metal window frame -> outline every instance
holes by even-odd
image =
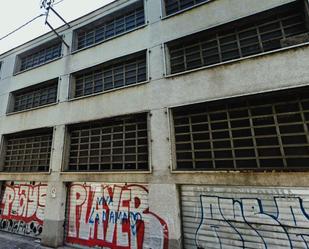
[[[36,52],[34,52],[24,57],[20,55],[20,67],[19,71],[22,72],[28,70],[29,70],[32,68],[38,67],[48,62],[56,59],[60,57],[61,57],[61,53],[62,43],[58,43],[58,44],[47,46]],[[43,59],[42,63],[39,55],[40,53],[44,54],[44,61]],[[48,49],[51,49],[51,58],[47,58],[48,53]],[[32,65],[30,66],[27,65],[28,61],[32,61]],[[59,50],[55,56],[54,54],[55,50]],[[27,63],[26,64],[25,68],[23,68],[23,63]],[[36,60],[38,60],[37,64],[33,62]]]
[[[217,34],[218,32],[222,32],[220,28],[223,30],[227,29],[226,24],[223,25],[215,26],[208,29],[204,30],[194,33],[166,42],[164,45],[165,56],[164,57],[167,62],[165,71],[167,72],[166,77],[173,76],[205,68],[211,67],[215,65],[219,65],[233,61],[260,55],[263,54],[268,53],[282,49],[287,49],[291,47],[284,48],[272,49],[266,52],[261,52],[243,56],[244,57],[239,57],[235,59],[230,59],[222,61],[216,63],[212,63],[207,65],[203,65],[189,69],[182,70],[177,72],[171,72],[171,66],[167,65],[170,63],[170,46],[175,46],[176,43],[182,44],[191,37],[191,41],[193,37],[202,37],[208,34]],[[275,7],[273,10],[279,10],[276,12],[281,13],[289,10],[289,6],[295,6],[296,10],[293,16],[297,15],[298,16],[306,14],[309,14],[299,8],[303,4],[299,1],[294,2]],[[253,21],[256,16],[261,16],[261,13],[264,13],[265,11],[258,13],[232,21],[232,23],[240,23],[244,24],[244,20],[248,18]],[[286,17],[281,17],[279,18],[275,19],[281,23],[283,19],[286,19]],[[238,28],[234,28],[235,32],[233,33],[228,33],[228,35],[234,34],[238,34]],[[205,42],[206,40],[204,41],[200,40],[199,44]],[[191,43],[191,45],[195,45],[199,43]],[[290,47],[300,46],[301,44],[292,46]],[[185,52],[183,52],[183,56],[187,56]],[[261,24],[258,26],[262,26],[266,24]],[[238,48],[238,50],[242,48]],[[242,31],[244,30],[239,30]],[[239,40],[238,43],[239,45]]]
[[[64,144],[64,151],[62,159],[62,165],[61,172],[64,174],[94,174],[92,173],[99,174],[109,174],[113,173],[124,174],[135,174],[152,173],[153,169],[152,164],[152,150],[151,127],[151,111],[144,111],[131,114],[127,114],[119,116],[111,116],[105,117],[101,119],[97,119],[89,121],[79,123],[75,123],[67,124],[65,129]],[[147,165],[148,169],[125,169],[95,170],[69,170],[70,149],[71,141],[71,127],[85,124],[90,124],[98,122],[104,122],[104,120],[114,120],[133,117],[134,118],[140,115],[145,115],[146,118],[145,123],[147,127],[146,129],[147,139],[147,155],[148,153],[147,160]],[[90,164],[86,167],[90,168]],[[138,145],[135,147],[138,148]],[[135,155],[138,156],[138,153]],[[112,154],[109,155],[112,157]]]
[[[17,55],[16,57],[14,75],[28,71],[59,59],[63,56],[63,47],[61,42],[57,39],[53,39],[38,46],[34,48]],[[31,67],[26,68],[22,70],[22,60],[29,57],[33,56],[33,55],[41,52],[44,51],[44,57],[46,57],[46,50],[50,48],[57,47],[55,46],[59,46],[59,56],[55,57],[52,57],[52,58],[48,60],[44,60],[44,62],[38,64]]]
[[[169,147],[171,152],[170,155],[170,172],[172,173],[181,171],[177,170],[177,166],[176,149],[176,143],[174,127],[173,111],[173,107],[169,107],[171,108],[167,108],[168,121],[169,137],[170,145]]]
[[[239,172],[244,172],[248,171],[253,172],[263,172],[271,170],[269,169],[256,170],[254,169],[244,169],[239,168],[235,169],[216,169],[214,168],[210,170],[208,169],[177,169],[176,149],[175,136],[173,113],[173,109],[178,108],[185,108],[192,105],[201,104],[207,105],[209,103],[221,101],[225,102],[230,100],[237,99],[249,98],[259,96],[263,99],[263,94],[273,95],[274,93],[277,97],[281,92],[286,92],[289,96],[289,91],[293,91],[297,93],[302,91],[302,88],[306,88],[308,92],[308,83],[303,85],[290,87],[281,88],[267,91],[257,92],[239,95],[235,95],[227,97],[217,98],[211,99],[207,101],[197,102],[193,102],[181,105],[172,106],[168,108],[169,120],[169,129],[171,145],[170,144],[171,154],[171,158],[172,162],[171,173],[175,174],[182,173],[208,173]],[[275,168],[270,171],[276,170],[278,172],[285,171],[283,172],[298,171],[304,171],[305,169],[294,168],[289,167],[287,168]],[[307,145],[309,145],[309,133],[305,134],[307,138]],[[305,132],[308,131],[308,128],[304,128]],[[285,115],[287,113],[281,113]],[[290,126],[290,123],[286,124]],[[285,102],[279,102],[282,103],[287,103]]]
[[[79,99],[93,96],[119,90],[126,88],[135,86],[137,85],[146,83],[150,81],[150,70],[149,49],[133,52],[131,54],[112,59],[99,64],[97,64],[87,68],[73,72],[70,75],[69,83],[68,100],[71,101]],[[89,72],[93,72],[99,69],[100,71],[104,72],[105,69],[121,64],[125,65],[126,61],[134,60],[145,55],[145,64],[146,68],[145,72],[146,76],[145,80],[130,84],[112,88],[104,90],[104,83],[103,86],[103,90],[97,92],[93,92],[89,94],[83,95],[77,97],[75,96],[76,82],[76,75],[81,74],[85,74]]]
[[[5,157],[6,152],[5,150],[7,143],[6,138],[5,140],[5,135],[1,134],[3,135],[0,135],[0,172],[3,172],[4,167]]]
[[[171,72],[170,53],[169,49],[167,45],[167,43],[162,43],[162,50],[163,56],[164,72],[164,76],[166,77],[170,75],[172,75]]]
[[[55,133],[53,129],[53,127],[43,127],[45,128],[41,128],[32,130],[27,130],[19,132],[6,134],[1,135],[0,154],[0,170],[2,174],[50,174],[52,170],[51,167],[52,160],[52,156],[54,144],[54,137]],[[28,137],[51,136],[51,139],[46,142],[51,142],[50,146],[46,148],[50,148],[49,155],[48,161],[48,165],[44,166],[48,170],[38,171],[40,170],[32,171],[6,171],[5,168],[7,149],[8,142],[11,136],[15,136],[19,137],[16,139],[25,139]],[[27,166],[27,168],[35,167],[39,167],[38,165],[36,166]],[[21,166],[22,168],[26,166]]]
[[[178,11],[168,14],[167,15],[166,9],[166,5],[165,0],[161,0],[161,6],[162,12],[161,10],[162,15],[161,19],[166,19],[182,13],[198,7],[202,5],[206,4],[210,2],[214,1],[216,0],[205,0],[204,2],[198,3],[188,7],[181,9],[178,10]],[[177,0],[178,2],[183,0]],[[195,1],[197,0],[193,0]]]
[[[147,19],[146,12],[145,7],[146,9],[146,1],[144,0],[136,0],[136,1],[116,10],[105,15],[85,25],[78,28],[73,31],[72,54],[97,45],[108,41],[115,38],[126,34],[129,33],[146,26],[148,22]],[[124,17],[128,14],[134,11],[135,13],[138,8],[142,8],[144,11],[144,24],[142,24],[133,28],[120,33],[104,39],[97,42],[95,42],[95,33],[94,36],[94,42],[88,45],[86,45],[80,48],[78,48],[78,38],[79,34],[85,30],[84,32],[88,31],[95,32],[96,28],[101,26],[104,25],[104,27],[111,21],[115,21],[115,17]],[[130,11],[125,9],[130,8]],[[114,29],[112,30],[115,30],[115,26]]]
[[[50,80],[49,80],[33,85],[20,89],[14,91],[9,93],[9,99],[6,112],[6,115],[10,115],[13,114],[32,110],[37,109],[56,104],[59,102],[59,86],[60,78],[55,78]],[[51,88],[52,86],[56,89],[55,95],[55,100],[54,102],[40,105],[29,108],[25,108],[20,110],[15,110],[15,104],[16,94],[20,94],[24,93],[24,95],[34,92],[42,90]]]
[[[2,77],[2,71],[3,65],[3,61],[0,61],[0,80]]]

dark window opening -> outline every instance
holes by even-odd
[[[304,8],[301,2],[281,6],[271,10],[241,19],[237,21],[182,38],[167,44],[169,50],[171,71],[172,74],[227,61],[278,49],[282,47],[282,41],[287,38],[297,35],[305,33],[309,31],[306,25]]]
[[[38,85],[32,86],[28,88],[19,90],[15,92],[13,92],[14,104],[13,112],[15,112],[29,109],[45,105],[54,103],[57,101],[57,97],[58,79],[56,79]]]
[[[166,15],[170,15],[180,11],[194,6],[203,3],[210,1],[208,0],[165,0],[165,7]]]
[[[114,60],[93,68],[87,69],[81,72],[78,72],[73,75],[75,79],[75,87],[73,95],[75,98],[105,91],[146,81],[147,77],[146,52],[131,55]]]
[[[134,29],[145,24],[144,8],[142,2],[139,2],[133,6],[126,7],[125,9],[102,18],[102,19],[97,21],[78,30],[77,31],[77,44],[76,48],[81,49],[103,41],[121,34]]]
[[[147,120],[147,114],[139,114],[137,115],[114,118],[80,124],[73,125],[69,127],[70,139],[70,147],[68,167],[67,171],[125,171],[148,170],[148,143]]]
[[[20,55],[20,67],[18,71],[22,71],[44,64],[61,56],[61,52],[62,42],[57,42],[59,43],[47,46],[46,46],[38,51],[32,53],[31,51],[25,55]]]
[[[173,109],[177,170],[255,170],[259,171],[268,170],[300,170],[309,169],[309,88],[299,89],[238,98],[211,102]]]
[[[51,129],[46,130],[42,130],[30,132],[22,132],[22,133],[6,135],[5,137],[5,153],[3,171],[8,172],[45,172],[49,170],[50,157],[52,145],[52,138],[53,134]]]

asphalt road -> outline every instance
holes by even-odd
[[[28,237],[12,234],[4,232],[0,232],[0,249],[52,249],[48,247],[44,247],[40,245],[40,241],[36,239],[33,239]],[[61,247],[58,249],[69,249],[71,248],[65,247]]]

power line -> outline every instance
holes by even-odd
[[[33,18],[27,22],[20,26],[14,30],[7,34],[2,37],[0,37],[0,41],[13,34],[21,29],[34,21],[39,18],[43,16],[46,16],[46,13],[42,14],[41,14]],[[52,6],[54,6],[64,1],[65,0],[59,0],[59,1],[52,4]]]
[[[45,16],[45,14],[41,14],[33,18],[24,24],[12,31],[4,36],[0,38],[0,41],[9,36],[18,31],[22,28],[26,26],[37,19],[43,16]]]
[[[57,2],[52,4],[52,6],[54,6],[64,1],[65,0],[60,0]]]

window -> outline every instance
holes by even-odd
[[[165,0],[165,9],[166,15],[169,15],[180,11],[191,7],[202,3],[208,2],[211,0]]]
[[[192,35],[168,43],[167,46],[169,50],[170,58],[170,71],[172,74],[235,59],[265,52],[281,48],[281,43],[283,39],[300,34],[308,32],[308,28],[306,26],[303,8],[300,2],[295,3],[279,7],[275,9],[252,16],[243,19]]]
[[[146,62],[146,52],[144,52],[135,54],[117,59],[89,69],[84,70],[80,72],[73,74],[75,84],[73,97],[77,97],[84,96],[105,91],[146,81],[147,77]]]
[[[296,90],[289,90],[252,96],[192,105],[173,109],[173,116],[177,170],[294,170],[302,170],[309,169],[309,88],[303,88]]]
[[[68,171],[113,171],[148,170],[148,146],[147,123],[147,114],[140,114],[136,115],[109,119],[86,123],[73,125],[69,127],[70,141],[70,151],[68,167]]]
[[[103,41],[121,34],[134,29],[140,26],[145,24],[144,8],[142,1],[136,3],[112,14],[107,16],[76,31],[77,39],[77,49],[81,49]]]
[[[3,171],[10,172],[40,172],[49,170],[49,166],[52,143],[52,129],[47,129],[45,130],[40,130],[7,135],[4,136],[5,146],[5,153]]]
[[[57,41],[57,43],[53,44],[46,45],[33,50],[27,52],[18,56],[19,58],[18,66],[17,71],[23,71],[40,65],[44,64],[61,56],[61,51],[62,43]]]
[[[14,101],[14,107],[12,111],[15,112],[29,109],[49,104],[54,103],[57,101],[57,97],[58,79],[55,79],[41,84],[22,89],[12,93],[12,94]]]

